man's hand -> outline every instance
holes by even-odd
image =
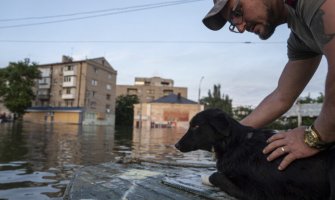
[[[279,170],[283,170],[291,163],[295,160],[312,156],[318,153],[319,150],[309,147],[304,141],[304,135],[305,127],[300,127],[293,129],[286,132],[280,132],[274,135],[268,139],[268,145],[264,148],[263,153],[266,154],[271,153],[267,158],[268,161],[271,161],[281,156],[285,155],[284,159],[283,159],[278,168]]]

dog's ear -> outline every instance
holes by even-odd
[[[228,115],[226,113],[222,112],[219,112],[215,114],[216,115],[212,117],[209,122],[212,127],[221,135],[225,136],[229,136],[230,134],[230,128],[231,124],[230,123],[230,119]]]

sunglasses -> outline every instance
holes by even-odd
[[[240,31],[237,27],[237,25],[239,25],[243,23],[243,12],[240,4],[240,0],[237,0],[237,1],[234,7],[231,12],[229,22],[230,23],[229,30],[235,33],[241,33],[244,31]]]

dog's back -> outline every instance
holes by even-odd
[[[275,200],[310,200],[335,199],[335,182],[335,166],[334,162],[335,150],[324,151],[312,157],[298,160],[293,163],[284,171],[278,171],[277,168],[282,158],[276,160],[272,162],[268,162],[262,150],[266,145],[266,140],[275,133],[269,130],[255,129],[243,126],[231,118],[221,111],[215,110],[209,110],[198,113],[190,123],[190,128],[185,135],[175,146],[183,151],[189,151],[199,149],[208,150],[214,146],[217,158],[217,168],[219,173],[215,173],[209,178],[212,184],[219,187],[228,193],[241,199],[256,200],[268,199]],[[186,146],[191,146],[191,148],[185,147]]]
[[[333,164],[335,156],[334,150],[326,152],[323,152],[316,156],[310,158],[298,160],[291,164],[286,170],[282,171],[277,170],[277,167],[283,158],[280,158],[272,162],[268,162],[262,151],[266,144],[264,138],[267,138],[262,131],[254,131],[252,138],[245,138],[238,141],[241,143],[233,143],[226,147],[222,154],[217,155],[217,167],[218,171],[224,173],[227,177],[231,177],[231,181],[246,194],[246,199],[250,199],[293,200],[299,199],[310,200],[316,200],[329,199],[331,187],[331,174],[334,174],[334,169],[330,168]]]

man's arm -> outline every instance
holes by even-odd
[[[318,43],[321,44],[323,52],[327,60],[328,66],[325,89],[325,97],[322,109],[318,117],[314,123],[315,128],[319,132],[321,139],[325,142],[335,142],[335,123],[334,119],[335,115],[335,37],[335,0],[326,0],[319,10],[316,16],[317,17],[312,25],[311,30]],[[276,134],[269,139],[270,144],[263,150],[265,154],[272,152],[268,157],[269,161],[273,160],[280,156],[287,154],[280,164],[279,169],[282,170],[295,160],[311,156],[319,152],[319,150],[310,147],[304,143],[304,127],[299,127],[288,132]]]
[[[325,41],[324,48],[324,53],[327,60],[328,66],[328,71],[326,79],[325,92],[325,96],[323,106],[321,112],[319,116],[316,120],[314,124],[315,128],[320,134],[322,140],[326,142],[334,142],[335,140],[335,79],[335,20],[335,0],[327,0],[321,8],[325,13],[322,18],[324,25],[324,33],[329,39]]]
[[[253,112],[240,122],[244,125],[251,126],[255,128],[260,128],[270,123],[278,118],[288,110],[293,104],[297,98],[301,93],[313,75],[317,68],[320,62],[321,58],[320,56],[304,60],[289,61],[286,65],[279,79],[277,88],[269,95],[257,106]]]

